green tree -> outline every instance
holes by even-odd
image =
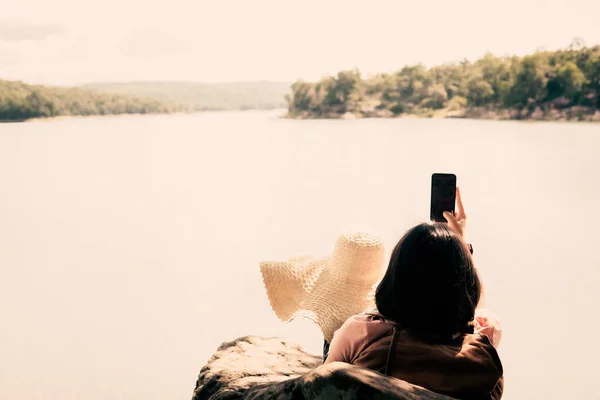
[[[311,108],[312,98],[310,94],[313,85],[309,83],[300,80],[291,85],[292,94],[289,99],[289,106],[290,110],[296,109],[301,110],[307,110]]]
[[[426,88],[426,96],[422,103],[424,105],[429,108],[438,109],[443,108],[445,103],[448,99],[448,95],[444,85],[440,84],[434,84]]]
[[[491,84],[485,80],[480,76],[474,76],[468,83],[468,93],[467,98],[468,104],[476,106],[481,106],[486,104],[493,103],[495,93],[493,89]]]
[[[508,97],[508,105],[525,106],[538,102],[546,97],[546,86],[547,82],[546,71],[543,55],[539,54],[533,54],[535,55],[525,56],[522,61],[514,84]]]
[[[568,62],[558,70],[557,80],[562,90],[562,95],[571,98],[575,99],[580,92],[582,88],[585,83],[585,77],[583,73],[574,62]]]
[[[351,110],[352,108],[351,100],[355,102],[360,101],[360,94],[361,78],[360,73],[357,69],[352,71],[342,71],[338,73],[337,77],[330,80],[330,84],[327,88],[327,93],[325,97],[325,103],[331,108],[340,113],[344,113]],[[350,96],[356,93],[356,95]]]
[[[586,78],[586,81],[584,86],[581,100],[589,104],[595,108],[600,108],[600,46],[596,46],[592,48],[588,57],[583,64],[583,71]]]

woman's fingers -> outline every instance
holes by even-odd
[[[462,225],[461,224],[451,212],[447,211],[446,211],[442,213],[444,217],[448,222],[449,227],[457,234],[464,239],[464,230]]]
[[[457,186],[456,191],[456,195],[457,209],[455,213],[448,211],[443,212],[443,216],[448,222],[449,227],[455,231],[461,238],[465,239],[464,234],[464,230],[466,223],[466,216],[459,188]]]
[[[443,214],[444,217],[451,226],[459,225],[458,224],[458,222],[454,215],[450,212],[448,211],[444,211]]]
[[[464,211],[464,207],[462,201],[461,195],[459,187],[457,187],[456,189],[456,193],[457,211],[458,209],[457,215],[461,218],[466,218],[466,215]]]

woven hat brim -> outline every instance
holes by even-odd
[[[326,268],[329,258],[321,258],[317,259],[307,256],[295,257],[287,261],[280,262],[266,261],[260,263],[260,269],[269,302],[271,307],[278,318],[285,322],[289,322],[295,318],[298,311],[302,306],[305,300],[312,291],[322,272]]]
[[[330,341],[335,331],[349,318],[374,307],[374,288],[384,273],[385,255],[382,239],[369,234],[355,232],[341,235],[338,239],[331,257],[314,260],[307,258],[296,258],[283,262],[261,262],[260,268],[271,307],[277,316],[284,321],[290,321],[297,317],[305,317],[315,322],[320,328],[325,339]]]
[[[262,262],[260,266],[264,284],[271,308],[279,319],[285,322],[289,322],[297,318],[306,318],[318,325],[325,339],[331,341],[336,330],[350,317],[375,307],[375,291],[379,281],[374,282],[357,279],[340,279],[330,274],[326,268],[329,258],[308,261],[304,259],[300,265],[293,262]]]
[[[325,270],[311,292],[300,305],[300,309],[294,313],[294,316],[308,318],[318,325],[325,339],[331,341],[336,330],[340,328],[347,319],[375,307],[375,290],[379,282],[355,280],[335,280],[336,277],[328,276],[329,271]]]

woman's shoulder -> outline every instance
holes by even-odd
[[[487,335],[479,333],[468,334],[463,341],[460,351],[461,357],[465,361],[473,363],[483,370],[486,369],[500,377],[503,373],[503,368],[501,360],[496,347],[492,341]]]
[[[367,312],[349,317],[343,324],[334,334],[330,347],[330,351],[327,362],[339,361],[353,363],[368,346],[377,341],[384,336],[389,335],[393,327],[386,323],[374,313]]]
[[[363,313],[355,315],[347,319],[336,333],[337,336],[345,336],[350,335],[354,337],[368,337],[377,336],[381,333],[388,331],[392,329],[391,324],[375,311],[368,311]]]

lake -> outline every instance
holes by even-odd
[[[292,121],[278,118],[280,112],[220,112],[185,115],[76,118],[0,125],[0,400],[38,399],[77,400],[190,399],[198,372],[220,343],[245,335],[279,336],[302,343],[307,350],[320,353],[322,342],[318,329],[306,321],[279,322],[269,306],[258,269],[260,259],[282,260],[301,252],[327,256],[340,232],[362,230],[383,236],[389,251],[407,228],[428,218],[431,172],[456,172],[469,218],[468,234],[486,289],[486,305],[502,318],[504,334],[499,351],[505,370],[505,399],[600,399],[597,334],[600,299],[600,124],[421,119]]]

